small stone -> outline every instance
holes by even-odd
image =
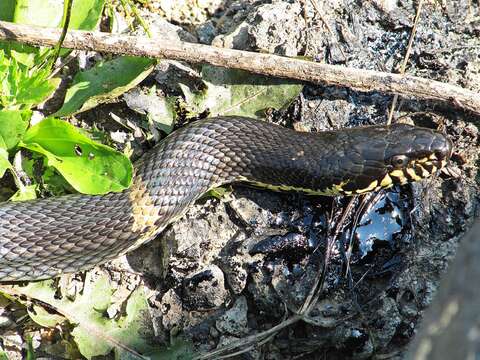
[[[110,134],[111,139],[116,142],[122,144],[126,143],[127,139],[127,134],[123,131],[111,131]]]
[[[246,334],[248,333],[247,320],[247,315],[248,307],[246,299],[244,296],[240,296],[235,302],[232,308],[226,311],[216,322],[216,327],[221,333],[228,334],[236,336]]]
[[[200,43],[206,44],[210,44],[216,35],[216,29],[212,21],[207,21],[199,26],[196,30],[197,35]]]
[[[161,311],[163,316],[162,319],[162,325],[168,330],[180,325],[183,320],[183,314],[182,303],[180,298],[173,289],[169,289],[164,295],[161,301]]]
[[[377,312],[379,318],[384,319],[381,327],[379,327],[375,334],[375,343],[382,347],[387,345],[392,339],[401,323],[401,319],[397,305],[394,299],[387,297],[383,298],[383,306]]]
[[[6,328],[12,325],[13,323],[13,322],[8,316],[2,315],[0,315],[0,328]]]
[[[302,6],[297,2],[292,3],[286,2],[277,2],[279,3],[261,5],[242,23],[234,30],[230,31],[227,35],[219,35],[211,43],[215,46],[246,50],[254,49],[260,52],[274,53],[289,56],[297,56],[302,50],[306,42],[306,26],[305,21],[302,15]]]
[[[187,278],[183,283],[183,301],[185,307],[194,310],[209,310],[217,308],[226,303],[230,296],[228,291],[225,287],[225,283],[224,274],[218,266],[214,265],[209,265],[209,266]]]
[[[215,327],[211,327],[210,330],[210,336],[214,338],[215,338],[219,337],[220,333],[219,332]]]
[[[22,337],[18,334],[17,333],[9,332],[10,333],[2,334],[2,338],[4,347],[11,351],[16,350],[21,350],[24,342],[23,341]]]

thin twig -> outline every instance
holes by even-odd
[[[293,315],[293,316],[283,321],[277,325],[269,329],[259,333],[232,342],[220,348],[209,353],[197,356],[192,360],[201,360],[217,358],[226,352],[246,345],[249,346],[255,343],[260,342],[283,329],[300,320],[302,317],[298,315]]]
[[[166,41],[135,36],[115,35],[107,33],[69,30],[62,47],[84,50],[90,50],[127,55],[174,59],[194,63],[206,63],[217,66],[246,70],[255,73],[283,78],[288,78],[315,83],[346,87],[365,92],[376,91],[393,94],[398,94],[404,97],[440,101],[444,103],[480,114],[480,94],[461,87],[415,76],[396,74],[363,69],[357,69],[341,66],[317,63],[306,60],[216,47],[194,43]],[[33,45],[50,46],[54,45],[60,36],[59,29],[16,24],[0,21],[0,39],[12,40]]]
[[[406,66],[408,62],[416,33],[418,23],[420,18],[421,10],[423,4],[423,0],[419,0],[416,15],[414,21],[414,23],[407,48],[400,70],[400,74],[405,74]],[[387,124],[390,125],[392,120],[395,107],[398,100],[398,94],[395,94],[392,102],[388,117]]]
[[[55,46],[54,55],[50,59],[48,66],[51,69],[60,55],[60,52],[62,48],[62,44],[64,40],[67,33],[70,22],[73,0],[65,0],[64,5],[63,11],[62,26],[62,31],[59,40]]]

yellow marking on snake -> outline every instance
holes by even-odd
[[[139,182],[133,184],[130,192],[129,193],[129,197],[132,207],[131,213],[133,218],[133,222],[131,231],[134,232],[142,233],[136,241],[127,249],[121,254],[123,254],[136,248],[143,244],[145,240],[154,236],[164,229],[163,227],[159,229],[155,226],[155,222],[158,218],[159,209],[155,204],[147,188]]]
[[[379,181],[375,180],[367,187],[363,189],[359,189],[355,191],[357,194],[361,194],[366,192],[374,190],[377,186]]]
[[[389,174],[386,174],[384,178],[381,180],[380,185],[382,187],[388,187],[392,185],[393,183],[393,182]]]
[[[422,177],[421,177],[415,173],[414,169],[412,168],[406,168],[406,172],[416,181],[422,180]]]
[[[431,175],[422,165],[417,163],[416,166],[420,167],[422,171],[421,177],[422,176],[424,178],[429,177]]]
[[[409,181],[404,172],[404,170],[397,169],[392,171],[391,171],[389,175],[392,177],[394,177],[397,179],[398,183],[403,185]]]
[[[349,182],[342,182],[339,184],[334,184],[329,188],[318,190],[300,187],[296,187],[284,185],[274,185],[250,180],[244,177],[239,177],[238,180],[252,185],[258,187],[263,188],[274,191],[295,191],[304,193],[308,195],[316,195],[333,196],[341,194],[351,195],[353,192],[344,191],[343,188]]]
[[[389,175],[397,178],[403,178],[404,176],[404,174],[402,170],[396,169],[398,170],[395,170],[391,171]]]

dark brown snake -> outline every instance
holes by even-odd
[[[152,239],[174,220],[182,215],[191,204],[210,189],[228,183],[244,181],[276,190],[297,190],[311,194],[352,195],[413,181],[429,176],[445,164],[451,153],[451,142],[442,134],[432,130],[405,125],[377,126],[318,133],[301,133],[265,122],[238,117],[218,117],[194,123],[175,132],[159,144],[136,164],[136,171],[131,188],[122,192],[99,196],[75,195],[4,204],[0,208],[0,281],[35,280],[57,276],[62,273],[81,271],[114,258]]]

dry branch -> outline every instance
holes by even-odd
[[[480,114],[480,94],[457,86],[419,77],[316,63],[304,60],[273,55],[221,48],[205,45],[184,42],[162,41],[162,39],[154,39],[97,32],[89,32],[70,30],[64,40],[63,47],[80,50],[88,50],[118,54],[172,59],[195,63],[207,63],[222,67],[240,69],[255,73],[271,76],[295,79],[310,82],[351,88],[355,90],[364,92],[375,91],[400,95],[404,97],[439,101]],[[12,40],[38,46],[53,46],[59,40],[61,29],[16,24],[0,21],[0,39]]]

